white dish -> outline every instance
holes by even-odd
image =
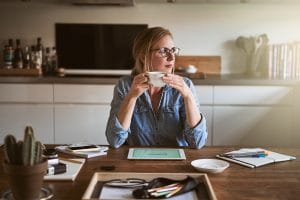
[[[193,65],[189,65],[186,69],[186,72],[189,73],[196,73],[197,72],[197,68]]]
[[[196,169],[199,171],[204,172],[214,173],[218,173],[222,172],[227,168],[229,167],[229,163],[225,161],[216,159],[199,159],[191,162],[191,165]]]

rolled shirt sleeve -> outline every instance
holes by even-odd
[[[120,107],[125,95],[125,88],[123,84],[122,86],[120,80],[116,86],[115,85],[113,99],[111,103],[111,109],[109,118],[107,123],[106,132],[106,137],[108,142],[111,147],[117,148],[121,146],[126,140],[130,131],[130,129],[128,130],[124,130],[117,117],[117,114],[120,108]]]
[[[196,93],[195,87],[190,79],[184,79],[191,90],[196,101],[197,107],[198,108],[201,115],[201,119],[196,126],[192,127],[189,127],[188,123],[187,125],[185,109],[184,107],[183,111],[184,109],[183,114],[185,122],[184,127],[183,134],[188,144],[191,148],[195,148],[199,149],[203,147],[206,143],[208,135],[207,125],[206,124],[206,120],[205,116],[201,113],[200,109],[200,105],[199,101],[198,96]]]
[[[185,136],[186,140],[191,148],[195,148],[199,149],[203,147],[206,143],[208,134],[206,123],[206,119],[205,119],[204,115],[201,114],[201,119],[195,127],[191,128],[189,126],[186,121],[185,124],[185,128],[183,132],[184,136]]]

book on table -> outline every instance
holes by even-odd
[[[59,158],[59,161],[61,164],[66,166],[66,171],[63,173],[52,174],[48,174],[44,176],[44,180],[48,181],[53,180],[53,181],[64,180],[70,180],[74,181],[79,173],[83,165],[84,165],[85,159],[81,158],[71,159],[62,158]]]
[[[97,146],[97,148],[96,149],[88,150],[87,149],[77,150],[75,151],[70,149],[70,145],[62,145],[64,146],[59,146],[55,147],[56,150],[63,153],[79,157],[86,158],[90,158],[104,155],[108,155],[107,154],[108,147],[106,146]]]
[[[243,148],[241,149],[221,154],[216,155],[217,158],[219,158],[239,164],[250,168],[254,168],[273,163],[292,160],[296,159],[296,157],[284,154],[273,152],[265,149],[259,148]]]

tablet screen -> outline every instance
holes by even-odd
[[[168,160],[182,160],[186,159],[183,149],[167,148],[130,148],[129,151],[128,155],[128,159],[149,159]]]

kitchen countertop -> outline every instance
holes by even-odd
[[[115,84],[120,77],[114,76],[69,76],[65,77],[45,76],[29,77],[31,76],[2,76],[0,79],[0,83],[24,83],[33,84],[37,83],[42,84],[51,84],[53,83],[62,84]],[[272,79],[257,77],[250,77],[243,75],[236,74],[238,75],[207,75],[205,79],[193,78],[191,79],[195,85],[257,85],[257,86],[261,85],[265,86],[268,85],[272,86],[274,85],[287,86],[291,86],[299,84],[300,80],[294,80]]]

